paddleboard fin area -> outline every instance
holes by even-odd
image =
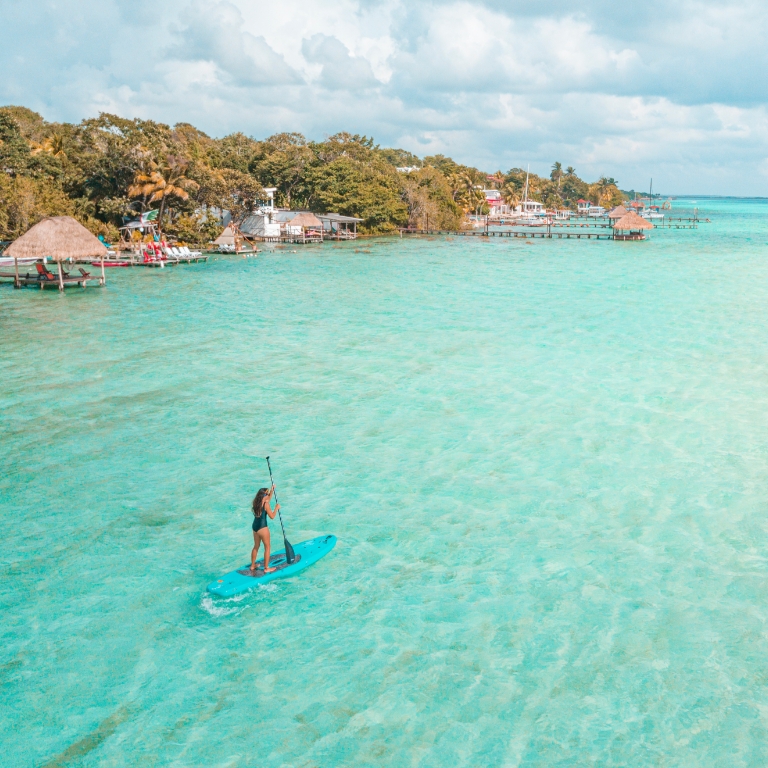
[[[207,589],[210,593],[224,597],[230,597],[276,579],[290,576],[313,564],[330,552],[336,544],[337,538],[332,533],[301,542],[293,547],[295,554],[295,559],[290,565],[287,561],[285,551],[279,551],[270,557],[270,565],[276,569],[269,573],[264,573],[263,566],[263,561],[257,561],[257,571],[251,572],[249,564],[230,572],[209,584]]]

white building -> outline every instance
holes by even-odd
[[[524,200],[516,207],[516,211],[524,215],[533,216],[542,216],[546,215],[546,210],[544,204],[540,202],[531,200]]]

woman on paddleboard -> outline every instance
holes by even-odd
[[[270,555],[270,535],[267,523],[267,518],[273,519],[280,508],[279,502],[275,507],[274,512],[270,507],[269,501],[274,491],[274,485],[271,489],[263,488],[259,489],[253,501],[252,508],[254,519],[252,526],[254,545],[251,554],[251,564],[250,568],[252,572],[256,572],[256,561],[260,546],[263,542],[265,551],[264,562],[264,574],[275,571],[275,568],[269,567]]]

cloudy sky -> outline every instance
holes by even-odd
[[[382,145],[403,147],[421,156],[440,152],[490,171],[522,165],[544,174],[556,159],[590,179],[603,174],[616,177],[623,188],[647,189],[651,176],[658,192],[768,196],[768,2],[691,0],[640,3],[490,0],[431,2],[420,0],[207,0],[0,0],[0,104],[24,104],[51,120],[75,121],[105,111],[174,123],[188,121],[216,137],[237,130],[259,138],[280,131],[299,131],[314,139],[343,130],[371,135]]]

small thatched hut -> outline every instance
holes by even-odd
[[[91,261],[107,256],[107,247],[71,216],[47,217],[32,227],[6,249],[5,255],[14,258],[50,258],[60,262],[65,260],[80,261]]]
[[[301,212],[296,215],[289,221],[285,224],[285,233],[287,238],[292,242],[303,242],[322,241],[323,237],[323,222],[311,212]]]
[[[322,230],[323,226],[322,222],[311,212],[303,212],[298,214],[292,219],[290,221],[290,226],[299,226],[303,229],[317,229]]]
[[[642,240],[647,239],[643,231],[653,229],[653,224],[641,217],[633,211],[627,213],[613,224],[614,236],[614,240]]]
[[[613,220],[614,219],[618,220],[628,213],[627,209],[623,205],[619,205],[612,209],[608,214],[608,218]]]
[[[72,217],[60,216],[45,218],[32,227],[6,249],[5,255],[16,259],[36,259],[43,260],[49,258],[59,262],[58,279],[59,287],[62,291],[65,283],[76,282],[83,284],[83,278],[64,278],[61,261],[86,261],[91,262],[95,259],[101,259],[101,284],[105,283],[104,266],[104,258],[108,252],[104,244]],[[16,260],[15,267],[16,284],[19,285],[18,264]]]

